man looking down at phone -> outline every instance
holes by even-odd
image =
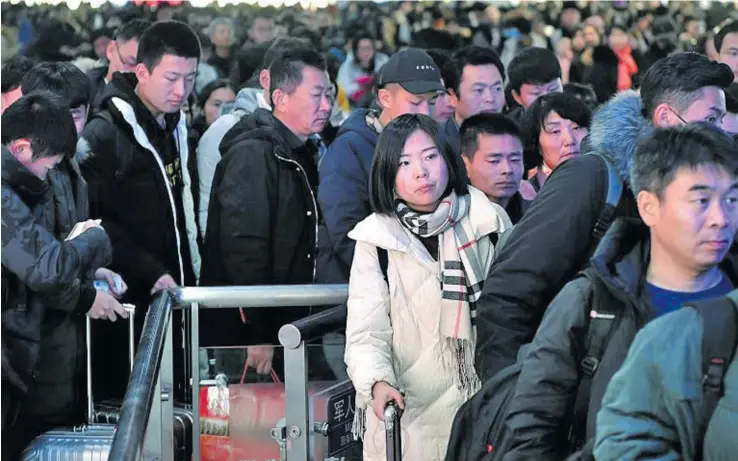
[[[87,220],[83,182],[79,180],[74,188],[54,171],[58,164],[72,165],[77,136],[68,101],[56,94],[44,92],[31,92],[12,104],[2,115],[2,283],[2,459],[16,459],[28,441],[38,434],[54,426],[81,422],[85,407],[79,404],[79,378],[84,357],[83,338],[83,315],[114,320],[116,316],[127,317],[126,312],[113,296],[94,290],[92,278],[114,280],[117,275],[101,267],[110,262],[112,251],[108,237],[98,221]]]

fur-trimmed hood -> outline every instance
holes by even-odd
[[[650,134],[654,129],[652,123],[643,117],[640,96],[634,91],[627,91],[619,94],[606,104],[601,107],[594,116],[590,128],[589,138],[590,152],[595,151],[609,159],[616,168],[619,175],[626,183],[630,185],[630,173],[633,155],[640,139]]]

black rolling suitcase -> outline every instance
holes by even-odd
[[[390,401],[384,411],[385,426],[386,434],[386,445],[387,461],[400,461],[402,457],[401,428],[400,421],[402,414],[402,410],[394,401]]]

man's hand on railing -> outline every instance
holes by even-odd
[[[272,363],[274,352],[274,347],[270,345],[256,345],[247,347],[247,356],[246,367],[251,367],[255,369],[257,373],[265,375],[270,373],[272,369]]]
[[[172,276],[168,274],[164,274],[157,280],[152,289],[151,292],[152,295],[157,292],[166,289],[176,288],[178,286]]]

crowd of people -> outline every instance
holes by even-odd
[[[348,283],[347,322],[341,334],[328,334],[311,354],[328,379],[351,379],[357,393],[353,434],[362,441],[365,461],[385,459],[384,408],[393,400],[402,410],[403,457],[411,460],[730,459],[738,448],[732,433],[738,418],[737,327],[738,301],[704,319],[700,309],[681,306],[734,300],[738,281],[738,29],[735,9],[684,2],[557,2],[501,6],[472,3],[348,3],[313,12],[236,7],[200,10],[163,2],[157,9],[135,6],[71,12],[63,7],[27,11],[3,3],[2,129],[2,459],[16,459],[32,438],[50,429],[84,421],[85,316],[92,319],[95,399],[120,400],[127,385],[127,302],[143,313],[156,292],[181,286],[229,286]],[[200,324],[203,374],[231,373],[218,347],[244,347],[244,365],[260,376],[287,374],[276,346],[279,327],[316,311],[308,306],[273,311],[266,308],[202,310]],[[185,400],[189,391],[187,321],[174,311],[175,399]],[[137,341],[145,315],[134,316]],[[328,351],[335,345],[346,349],[338,359]]]

